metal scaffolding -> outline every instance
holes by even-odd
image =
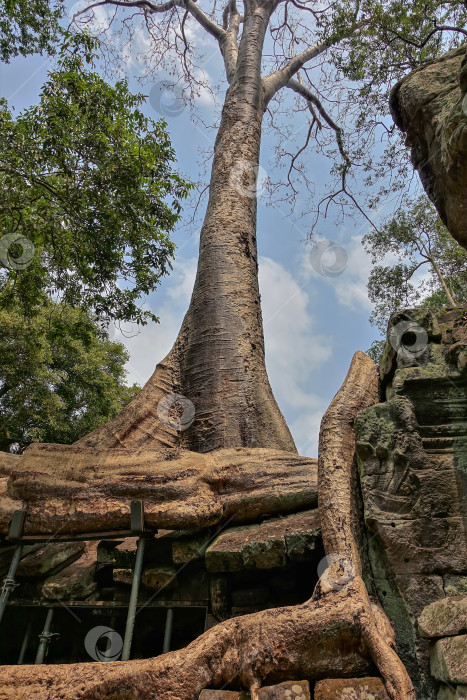
[[[151,538],[156,534],[157,530],[152,530],[145,527],[144,516],[144,501],[132,501],[130,513],[130,530],[94,533],[83,533],[72,535],[23,535],[26,514],[24,510],[15,511],[11,523],[7,540],[15,545],[15,549],[11,563],[0,594],[0,623],[11,593],[18,584],[15,579],[16,571],[21,558],[24,544],[46,542],[86,541],[100,539],[117,539],[138,536],[137,552],[127,616],[122,655],[122,660],[130,659],[137,603],[141,577],[146,539]],[[51,639],[57,635],[51,631],[54,608],[49,606],[43,630],[39,637],[39,646],[37,651],[35,663],[39,664],[43,663]],[[23,641],[19,657],[18,663],[22,663],[26,652],[32,627],[28,625]],[[170,643],[171,625],[170,621],[170,631],[165,630],[164,647]],[[167,621],[170,619],[168,611]]]

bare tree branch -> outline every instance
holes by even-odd
[[[227,4],[223,12],[223,19],[224,35],[219,39],[219,43],[222,55],[224,59],[224,63],[228,82],[231,83],[237,66],[238,50],[238,34],[240,25],[243,21],[243,16],[237,10],[236,0],[230,0]]]
[[[163,13],[177,6],[181,8],[185,8],[204,29],[218,40],[223,36],[224,30],[201,9],[197,3],[192,0],[167,0],[167,2],[157,5],[147,0],[131,0],[127,1],[121,0],[101,0],[74,14],[73,19],[98,6],[111,5],[122,7],[135,7],[143,9],[147,14]]]
[[[264,97],[266,104],[281,88],[285,86],[294,75],[308,62],[319,55],[323,53],[329,48],[340,43],[342,39],[351,37],[369,23],[367,19],[354,25],[345,35],[341,35],[334,39],[332,38],[326,39],[306,49],[289,60],[287,64],[280,69],[263,78],[263,85]]]
[[[286,85],[292,77],[305,63],[321,54],[329,48],[332,44],[328,39],[308,48],[296,56],[291,59],[287,65],[280,69],[263,78],[263,92],[265,104],[267,104],[274,95],[280,89]]]

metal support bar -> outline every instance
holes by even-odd
[[[15,575],[22,553],[22,545],[20,541],[23,530],[26,513],[23,509],[14,511],[9,530],[9,539],[17,543],[15,551],[6,577],[4,580],[0,596],[0,622],[1,622],[10,594],[14,588],[18,585],[15,581]]]
[[[170,651],[171,638],[172,634],[173,622],[173,608],[167,608],[166,622],[165,627],[163,646],[163,654],[164,654]]]
[[[18,585],[15,581],[15,575],[22,553],[22,545],[18,544],[15,549],[11,563],[6,577],[4,580],[2,589],[0,595],[0,622],[1,622],[9,597],[13,589]]]
[[[30,621],[27,626],[23,640],[20,652],[17,663],[19,665],[23,664],[29,641],[32,627],[32,621]]]
[[[51,639],[59,635],[50,631],[54,610],[55,609],[50,608],[47,613],[46,619],[42,633],[39,636],[40,641],[35,660],[35,664],[43,664],[48,648]]]
[[[136,608],[142,569],[144,555],[145,541],[145,537],[140,537],[138,541],[135,565],[127,617],[123,648],[121,659],[123,661],[129,660],[130,656],[132,639],[133,635]]]

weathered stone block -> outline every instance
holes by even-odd
[[[138,539],[137,537],[131,537],[126,539],[115,547],[114,554],[115,565],[117,569],[134,568],[136,559],[136,555]]]
[[[193,570],[192,568],[189,569],[184,569],[177,578],[180,594],[180,599],[186,601],[205,601],[207,604],[209,597],[209,573],[204,569]]]
[[[10,566],[16,546],[8,546],[0,548],[0,576],[6,574]],[[26,556],[39,550],[44,545],[38,544],[30,545],[23,546],[22,553],[22,559]]]
[[[128,585],[132,585],[133,575],[134,571],[130,568],[113,568],[113,581],[116,583],[122,583]]]
[[[462,635],[438,640],[430,650],[430,662],[432,675],[438,680],[450,683],[463,684],[467,684],[467,635]]]
[[[314,696],[314,700],[356,700],[389,700],[383,683],[381,679],[376,677],[367,677],[363,678],[339,679],[327,679],[317,682],[315,687]]]
[[[230,593],[229,582],[225,576],[211,576],[210,581],[210,588],[209,592],[212,614],[219,620],[224,620],[228,618],[230,614]]]
[[[152,567],[144,570],[142,576],[142,582],[146,587],[157,590],[171,586],[176,585],[176,570],[172,567]]]
[[[310,557],[320,540],[319,517],[317,510],[313,510],[281,518],[277,518],[266,521],[258,525],[237,527],[226,531],[220,535],[206,551],[206,564],[209,571],[218,572],[239,571],[243,569],[268,569],[284,567],[287,559],[301,561]]]
[[[95,580],[97,549],[97,543],[93,542],[88,542],[83,556],[57,574],[47,579],[43,585],[41,592],[44,597],[48,599],[79,600],[86,598],[97,589],[97,584]]]
[[[44,544],[41,548],[22,559],[17,570],[17,578],[39,578],[56,573],[78,559],[83,553],[85,549],[85,542],[60,542]]]
[[[457,686],[441,684],[438,691],[437,700],[467,700],[467,685],[457,685]]]
[[[198,560],[204,558],[205,553],[209,542],[209,534],[204,533],[195,537],[187,538],[186,536],[179,539],[174,539],[172,543],[172,559],[175,564],[182,564]]]
[[[106,564],[115,565],[115,550],[117,546],[123,543],[123,540],[120,541],[116,540],[102,540],[98,542],[97,551],[97,562],[101,564]]]
[[[264,604],[268,601],[269,595],[268,589],[264,587],[257,587],[259,588],[237,589],[232,591],[231,599],[233,606],[252,606]]]
[[[457,635],[463,632],[467,632],[467,595],[465,596],[452,596],[436,601],[425,607],[420,616],[418,622],[420,636],[427,638],[442,637]]]
[[[411,614],[418,617],[429,604],[444,598],[445,594],[442,577],[434,575],[420,575],[416,576],[410,575],[400,575],[395,577],[398,589],[407,603]]]
[[[205,689],[200,693],[198,700],[249,700],[249,694],[242,692],[219,690],[213,690]]]
[[[309,685],[308,681],[288,681],[272,686],[266,686],[260,689],[258,693],[259,700],[310,700],[311,698]]]

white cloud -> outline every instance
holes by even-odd
[[[367,289],[368,277],[372,267],[370,257],[364,249],[361,242],[363,236],[355,235],[347,242],[340,242],[341,235],[337,237],[336,243],[343,248],[347,257],[344,270],[337,276],[327,276],[314,269],[310,261],[310,246],[301,261],[301,276],[305,279],[313,278],[324,283],[333,290],[337,301],[340,305],[353,310],[370,310],[372,306],[368,298]],[[331,254],[327,263],[332,266],[333,262]]]
[[[260,287],[262,299],[266,353],[266,361],[270,382],[279,405],[288,413],[294,413],[289,425],[298,448],[302,446],[306,453],[315,452],[319,422],[325,406],[317,395],[307,389],[310,377],[333,353],[330,338],[320,335],[316,331],[309,307],[309,298],[304,289],[282,265],[272,259],[263,257],[260,261],[259,268]]]
[[[123,337],[116,331],[115,340],[123,342],[130,353],[130,359],[126,367],[128,371],[127,382],[132,383],[144,384],[154,371],[156,364],[164,358],[170,350],[177,336],[180,326],[189,303],[196,271],[197,258],[190,259],[177,259],[174,265],[174,269],[166,284],[166,301],[159,305],[159,300],[162,296],[162,292],[155,292],[153,310],[160,319],[160,324],[151,323],[141,328],[138,333],[130,337]]]

